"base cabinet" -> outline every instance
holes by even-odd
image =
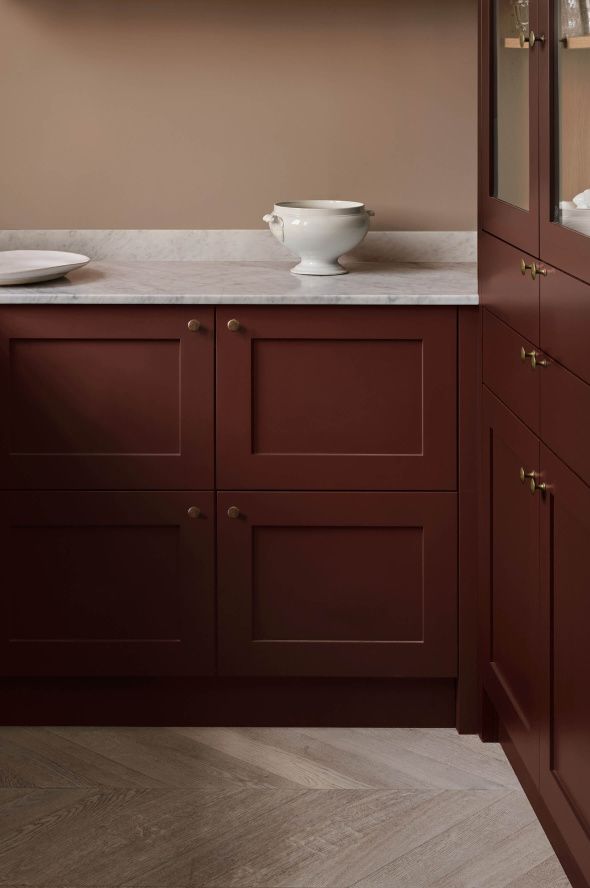
[[[4,576],[0,623],[0,670],[5,675],[36,676],[116,676],[210,675],[214,673],[214,495],[202,492],[41,492],[8,492],[0,495],[0,547]]]
[[[381,493],[239,492],[218,494],[218,596],[220,672],[225,675],[411,676],[454,677],[457,671],[456,606],[456,495],[451,493]]]

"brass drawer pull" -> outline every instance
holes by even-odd
[[[227,324],[227,329],[231,332],[237,332],[240,328],[240,324],[238,320],[236,319],[230,319]]]
[[[519,474],[520,480],[523,485],[528,478],[529,482],[529,488],[532,495],[534,495],[537,490],[544,492],[550,488],[545,482],[537,481],[540,476],[538,472],[532,471],[526,471],[524,467],[521,467]]]
[[[531,273],[534,267],[534,264],[528,264],[524,258],[521,260],[520,267],[521,273],[524,277],[526,274],[527,270],[531,270]]]
[[[237,506],[232,506],[228,508],[227,513],[228,518],[232,519],[236,519],[240,517],[240,510]]]
[[[533,370],[539,367],[545,367],[549,366],[549,361],[545,358],[541,357],[539,352],[534,351],[527,352],[525,348],[521,347],[520,355],[522,363],[529,359]]]
[[[199,508],[195,506],[190,506],[187,511],[187,514],[189,518],[194,519],[200,517],[201,512]]]
[[[197,332],[200,328],[200,322],[196,319],[190,319],[187,324],[188,330],[192,332]]]
[[[547,269],[541,266],[539,266],[534,262],[531,268],[531,276],[533,280],[536,280],[537,275],[540,275],[546,277],[548,273]]]

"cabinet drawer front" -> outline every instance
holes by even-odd
[[[541,347],[556,360],[590,384],[590,349],[588,345],[588,332],[590,328],[590,286],[568,275],[548,267],[548,275],[541,280],[540,310],[541,314]]]
[[[229,489],[456,489],[456,380],[457,374],[456,309],[387,309],[289,308],[241,308],[217,310],[217,469],[218,487]],[[230,331],[227,324],[233,319],[239,321],[239,330]]]
[[[237,492],[218,494],[218,581],[219,667],[222,675],[451,677],[456,675],[457,572],[456,557],[456,493],[389,493]],[[230,507],[239,509],[239,518],[227,517]]]
[[[487,311],[483,312],[483,379],[485,384],[532,429],[537,432],[539,425],[540,383],[541,368],[534,368],[530,356],[535,350],[533,345]],[[526,360],[522,360],[521,351],[524,347]]]
[[[174,307],[50,306],[46,307],[9,307],[0,309],[0,390],[6,409],[0,441],[0,485],[5,488],[66,489],[213,489],[213,377],[214,317],[213,309]],[[201,327],[193,333],[187,325],[190,319],[198,319]]]
[[[539,440],[492,394],[484,388],[483,402],[482,541],[482,599],[481,610],[483,625],[482,649],[484,686],[500,715],[502,722],[534,782],[539,781],[540,703],[542,691],[539,583],[539,494],[531,495],[529,484],[520,481],[520,469],[539,472]]]
[[[541,447],[541,464],[550,487],[541,505],[542,577],[543,604],[545,611],[545,636],[549,658],[546,673],[547,717],[544,721],[541,751],[541,791],[554,819],[583,870],[586,879],[590,881],[590,757],[587,752],[590,733],[590,709],[587,690],[590,684],[590,659],[588,643],[590,570],[588,547],[590,536],[590,489],[545,447]]]
[[[539,278],[533,281],[528,270],[524,276],[521,272],[521,263],[524,258],[526,265],[531,265],[535,262],[533,258],[487,234],[481,234],[479,241],[479,287],[481,303],[535,345],[539,346]]]
[[[588,483],[590,483],[590,386],[555,362],[551,362],[541,375],[541,438],[562,460]]]
[[[190,675],[214,673],[214,561],[215,501],[211,492],[126,492],[24,492],[0,495],[1,547],[5,589],[1,609],[0,673],[25,676]],[[201,510],[198,518],[190,518],[187,511],[193,505]]]

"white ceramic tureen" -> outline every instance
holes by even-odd
[[[374,213],[366,209],[363,203],[337,200],[306,200],[275,203],[273,212],[264,216],[263,221],[267,222],[273,235],[290,250],[301,258],[300,263],[290,270],[295,274],[318,275],[329,275],[344,274],[348,271],[338,263],[339,257],[358,246],[367,234],[370,218]]]

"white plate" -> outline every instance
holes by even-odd
[[[11,251],[0,251],[0,286],[14,285],[53,280],[86,265],[90,260],[87,256],[75,253],[54,251],[15,250]]]

